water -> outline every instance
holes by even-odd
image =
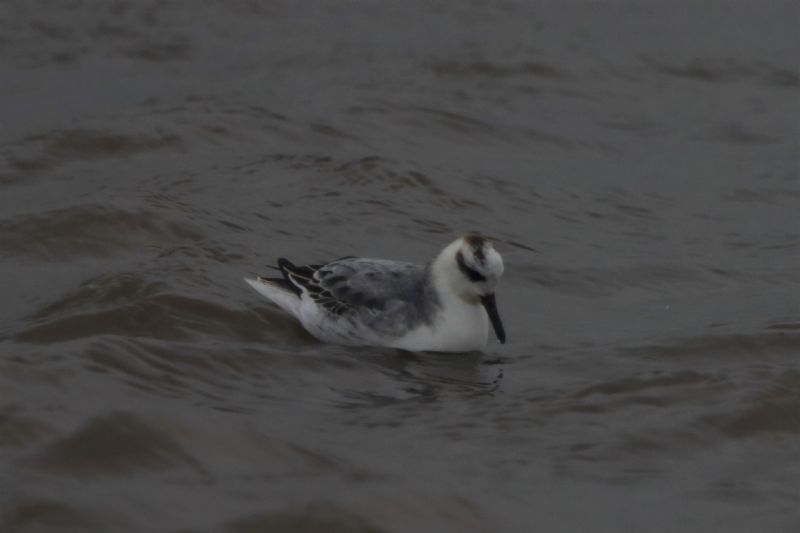
[[[798,153],[800,10],[795,2],[348,2],[6,2],[0,6],[0,261],[0,531],[335,531],[339,532],[642,531],[797,531],[800,527],[800,200]],[[497,296],[510,341],[483,354],[448,356],[321,345],[241,282],[281,256],[308,263],[352,254],[424,262],[459,233],[478,229],[494,237],[507,265]]]

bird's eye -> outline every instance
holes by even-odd
[[[466,265],[466,264],[462,255],[460,251],[456,256],[458,266],[461,271],[470,281],[475,282],[482,282],[486,281],[486,277],[482,274]]]

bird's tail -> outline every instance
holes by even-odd
[[[301,301],[296,292],[295,287],[291,285],[288,281],[282,278],[272,278],[258,277],[254,279],[245,277],[245,281],[255,290],[280,308],[289,313],[297,316]]]

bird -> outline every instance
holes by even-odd
[[[417,352],[466,352],[485,351],[488,341],[488,328],[490,322],[500,343],[506,343],[506,333],[496,305],[495,288],[504,271],[504,262],[489,239],[477,233],[469,233],[454,240],[425,265],[399,261],[348,256],[322,264],[295,265],[286,258],[278,258],[276,269],[281,277],[259,277],[244,280],[254,289],[284,311],[295,317],[310,334],[323,342],[348,346],[371,346],[395,348]]]

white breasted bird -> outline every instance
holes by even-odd
[[[486,237],[468,233],[448,245],[430,262],[424,266],[389,260],[346,257],[324,264],[297,266],[281,257],[276,268],[282,277],[245,279],[253,288],[282,309],[296,317],[307,331],[322,341],[353,346],[384,346],[416,351],[462,352],[485,350],[490,322],[500,343],[505,343],[505,332],[496,305],[494,290],[504,271],[503,259]]]

